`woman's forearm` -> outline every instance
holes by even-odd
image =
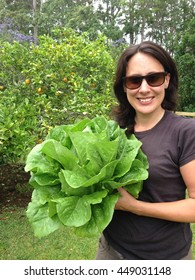
[[[141,216],[146,216],[155,218],[168,220],[178,222],[182,222],[186,223],[191,222],[195,222],[195,199],[193,198],[189,198],[177,201],[171,202],[156,202],[154,203],[141,201],[137,200],[133,197],[125,190],[123,188],[119,188],[119,193],[120,191],[121,196],[116,204],[115,209],[124,211],[128,211]]]
[[[186,223],[191,222],[195,222],[195,199],[189,198],[182,200],[173,202],[151,203],[149,202],[137,201],[136,206],[132,209],[135,214],[145,216],[173,221],[178,222],[182,222]]]

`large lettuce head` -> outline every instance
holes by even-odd
[[[100,234],[110,222],[112,218],[115,204],[119,196],[117,188],[123,187],[130,193],[137,198],[142,188],[143,180],[146,180],[148,176],[148,161],[141,149],[141,142],[132,134],[128,139],[124,129],[120,128],[115,121],[105,119],[104,117],[97,117],[91,120],[87,119],[83,120],[71,125],[62,125],[52,129],[43,143],[39,144],[32,149],[27,158],[25,170],[31,173],[30,183],[34,188],[31,201],[28,206],[27,212],[27,216],[34,230],[35,236],[40,237],[45,236],[56,230],[62,226],[67,226],[74,227],[77,234],[81,236],[95,236]]]

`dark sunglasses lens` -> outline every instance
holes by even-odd
[[[134,89],[138,88],[141,84],[142,80],[142,77],[134,76],[136,77],[127,77],[125,80],[125,86],[130,89]]]
[[[165,80],[165,74],[163,73],[157,73],[149,75],[146,78],[147,83],[151,86],[159,86],[163,84]]]

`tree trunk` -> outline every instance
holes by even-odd
[[[33,0],[33,17],[34,31],[33,38],[34,36],[34,45],[37,46],[38,34],[38,26],[36,22],[35,23],[36,8],[36,0]]]

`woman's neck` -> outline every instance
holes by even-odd
[[[138,112],[136,113],[135,120],[135,124],[134,131],[137,132],[145,131],[151,129],[161,120],[164,115],[165,111],[162,107],[161,110],[155,111],[157,112],[153,112],[150,114],[141,114]]]

